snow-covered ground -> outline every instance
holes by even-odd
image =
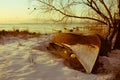
[[[103,65],[102,67],[105,69],[106,73],[105,75],[102,68],[102,71],[101,68],[99,69],[101,72],[97,74],[88,74],[75,70],[69,68],[63,64],[63,60],[61,59],[56,58],[51,54],[47,50],[46,48],[50,40],[54,35],[52,34],[48,34],[50,35],[42,35],[39,37],[35,37],[24,40],[25,39],[21,39],[18,37],[8,37],[4,38],[4,40],[1,39],[0,42],[0,80],[113,80],[119,71],[119,75],[120,73],[120,50],[115,50],[110,53],[109,52],[109,57],[103,56],[104,57],[99,57],[99,63],[100,61]]]

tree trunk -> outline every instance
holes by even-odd
[[[115,49],[120,49],[120,21],[118,24],[118,30],[115,43],[114,48]]]

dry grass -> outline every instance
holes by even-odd
[[[21,31],[17,29],[15,30],[9,31],[1,30],[0,33],[0,39],[3,39],[5,37],[18,37],[24,39],[32,38],[35,37],[39,37],[40,35],[40,33],[30,32],[27,30],[23,30]]]

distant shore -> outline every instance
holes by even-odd
[[[27,30],[21,30],[21,31],[18,29],[14,30],[7,30],[9,31],[5,30],[1,30],[0,33],[0,39],[3,39],[5,37],[9,37],[13,36],[14,37],[18,37],[24,39],[35,37],[38,37],[42,34],[34,32],[30,32]]]

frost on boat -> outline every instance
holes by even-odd
[[[82,69],[84,72],[84,69],[87,73],[91,73],[94,67],[97,60],[100,48],[101,43],[100,39],[97,35],[89,34],[90,35],[83,34],[67,33],[60,33],[58,34],[53,38],[48,47],[48,48],[51,52],[52,53],[58,56],[63,58],[68,61],[69,61],[69,65],[73,67],[75,69],[79,68],[81,71],[81,68],[84,68]]]

